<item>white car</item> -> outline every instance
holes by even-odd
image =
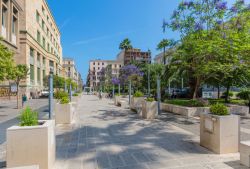
[[[41,97],[48,97],[49,95],[49,91],[47,90],[42,90],[41,95]]]

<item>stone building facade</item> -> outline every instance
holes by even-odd
[[[50,71],[57,75],[61,75],[62,69],[62,49],[60,36],[60,32],[51,12],[47,3],[46,0],[16,0],[23,10],[20,14],[20,20],[19,24],[20,32],[19,38],[20,44],[20,51],[18,55],[16,55],[15,60],[17,64],[24,64],[28,65],[30,71],[25,83],[26,89],[26,94],[35,96],[39,95],[40,91],[44,89],[44,78],[49,75]]]

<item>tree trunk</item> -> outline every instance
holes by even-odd
[[[229,103],[229,95],[230,87],[230,83],[228,82],[226,89],[225,102],[228,103]]]
[[[163,62],[165,66],[166,64],[166,56],[165,55],[166,51],[166,47],[164,47],[163,58]]]
[[[9,80],[9,100],[11,100],[11,85]]]
[[[198,77],[196,80],[196,81],[193,94],[193,99],[196,99],[198,97],[198,93],[200,84],[200,81]]]
[[[19,82],[16,83],[17,87],[17,109],[21,108],[20,107],[19,100]]]
[[[250,99],[248,103],[249,109],[249,115],[250,113]]]
[[[220,99],[220,85],[217,86],[218,94],[217,98]]]

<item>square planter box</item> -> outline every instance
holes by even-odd
[[[121,98],[121,96],[115,96],[114,99],[114,103],[117,107],[118,105],[118,103]]]
[[[237,153],[239,150],[239,134],[240,126],[239,128],[240,121],[239,116],[235,115],[220,116],[209,114],[201,114],[200,121],[200,145],[207,148],[212,151],[219,154],[233,153]]]
[[[49,120],[47,121],[40,121],[41,125],[35,126],[19,127],[21,126],[14,126],[7,129],[7,168],[15,167],[19,167],[33,165],[38,165],[40,169],[51,169],[54,167],[55,159],[55,149],[56,145],[55,140],[55,120]]]
[[[131,103],[130,108],[133,110],[137,110],[137,108],[141,108],[142,106],[143,101],[144,103],[145,98],[143,97],[132,97],[131,99]]]
[[[242,141],[240,144],[240,160],[241,164],[246,166],[249,167],[250,167],[250,141]]]
[[[71,124],[73,120],[73,105],[72,103],[66,104],[61,104],[57,103],[55,106],[55,120],[56,124]]]
[[[142,117],[146,119],[154,119],[158,116],[157,103],[156,101],[150,102],[144,101],[142,104]]]
[[[78,96],[72,96],[72,102],[78,103],[76,102],[78,102],[80,97]]]

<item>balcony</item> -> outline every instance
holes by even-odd
[[[5,28],[2,24],[2,36],[3,38],[7,38],[7,33],[6,26]]]
[[[15,45],[17,44],[17,39],[15,34],[12,34],[11,38],[11,42]]]

